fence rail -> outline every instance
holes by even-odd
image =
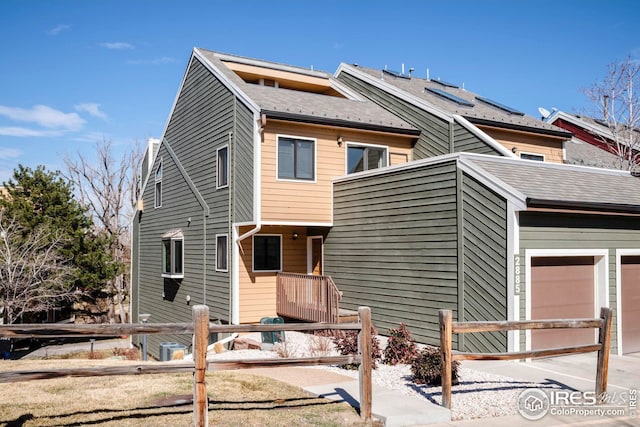
[[[0,336],[17,337],[41,337],[114,336],[144,334],[193,334],[193,361],[152,362],[119,366],[18,371],[8,371],[0,372],[0,383],[25,381],[63,377],[82,377],[190,372],[194,373],[194,426],[208,426],[205,374],[207,370],[214,371],[282,366],[303,366],[335,364],[360,363],[359,381],[360,385],[360,416],[367,421],[372,419],[371,346],[371,315],[369,307],[360,307],[358,311],[359,323],[313,323],[220,325],[209,322],[209,310],[207,306],[197,305],[193,307],[193,323],[165,324],[91,325],[28,324],[14,325],[0,325]],[[283,330],[289,331],[338,330],[358,330],[358,353],[344,356],[297,358],[237,360],[206,360],[209,332],[270,332]]]
[[[439,317],[442,366],[441,372],[442,392],[442,405],[451,409],[452,366],[452,362],[456,360],[511,360],[566,355],[598,351],[598,355],[596,379],[596,395],[601,396],[607,389],[608,364],[611,341],[612,312],[610,308],[602,307],[599,319],[569,319],[530,321],[453,322],[451,310],[439,310]],[[599,328],[599,336],[598,343],[594,344],[518,352],[500,353],[475,353],[461,352],[452,350],[452,333],[461,333],[488,332],[516,330],[545,329],[556,329],[559,328]]]

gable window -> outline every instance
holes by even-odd
[[[352,144],[347,143],[347,174],[375,169],[387,166],[388,162],[388,148],[383,146]]]
[[[228,235],[224,234],[225,235],[216,235],[216,271],[220,271],[224,272],[228,271]]]
[[[183,270],[184,256],[183,245],[184,237],[181,230],[172,230],[162,236],[162,277],[173,278],[183,278],[184,276]]]
[[[522,152],[521,151],[520,156],[521,159],[539,161],[545,161],[545,157],[544,155],[531,153]]]
[[[161,159],[155,173],[155,207],[162,207],[162,182],[163,168],[162,159]]]
[[[278,137],[277,168],[277,175],[278,179],[283,179],[315,181],[315,140],[295,138],[293,137]]]
[[[276,272],[282,270],[282,258],[281,247],[282,235],[255,235],[253,238],[253,272]]]
[[[228,186],[228,170],[229,172],[228,163],[228,145],[217,150],[217,188],[223,188]]]

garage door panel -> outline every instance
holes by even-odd
[[[594,318],[594,283],[595,277],[593,257],[532,257],[531,276],[531,318],[535,320],[546,319]],[[595,333],[593,329],[562,329],[558,330],[532,330],[532,349],[538,349],[568,346],[572,345],[591,344],[595,342]]]
[[[634,256],[622,257],[621,274],[621,305],[622,349],[624,353],[629,353],[640,352],[640,257]]]

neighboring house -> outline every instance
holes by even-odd
[[[406,323],[421,343],[438,344],[437,311],[442,308],[453,309],[456,321],[535,319],[553,317],[594,317],[602,305],[616,308],[613,349],[618,352],[640,351],[638,288],[640,265],[640,196],[637,179],[626,172],[563,165],[562,146],[572,134],[451,85],[342,64],[336,75],[194,48],[165,129],[145,181],[133,228],[132,319],[149,312],[152,322],[184,322],[192,318],[190,304],[209,304],[213,322],[248,323],[279,314],[297,317],[281,310],[281,301],[301,306],[315,300],[334,310],[335,285],[343,293],[341,307],[353,310],[367,304],[380,331]],[[504,351],[557,345],[554,333],[475,334],[455,342],[458,349]],[[188,343],[183,337],[154,337],[149,348],[155,355],[161,340]],[[284,291],[295,285],[295,295]]]
[[[565,144],[566,158],[566,163],[607,168],[629,170],[628,161],[622,159],[618,154],[618,150],[614,141],[610,130],[606,124],[598,120],[591,118],[559,111],[555,111],[544,121],[573,133],[573,139]],[[634,150],[636,161],[639,157],[636,150]]]
[[[414,150],[414,160],[455,152],[472,152],[559,163],[563,163],[563,143],[571,138],[571,133],[527,115],[496,100],[475,94],[455,84],[439,80],[425,79],[384,70],[380,70],[342,63],[335,74],[336,78],[351,88],[401,117],[422,131]]]
[[[333,223],[332,179],[351,173],[410,161],[418,130],[403,120],[346,88],[327,73],[198,49],[194,49],[156,153],[142,190],[142,203],[134,221],[133,239],[132,318],[137,319],[139,313],[151,313],[151,322],[181,322],[191,318],[191,304],[208,304],[213,320],[229,323],[259,322],[263,316],[276,316],[276,276],[278,272],[323,274],[323,239]],[[159,337],[150,337],[150,350],[156,354],[160,341],[180,341],[181,337]]]

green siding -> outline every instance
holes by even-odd
[[[416,160],[450,153],[450,131],[448,122],[431,114],[416,106],[373,86],[346,73],[341,73],[339,77],[340,81],[384,108],[395,114],[422,131],[413,149],[413,159]]]
[[[229,320],[229,273],[215,272],[216,234],[230,234],[230,190],[235,183],[230,180],[230,188],[216,189],[216,149],[228,144],[232,153],[234,141],[243,147],[252,146],[253,140],[246,137],[247,109],[236,108],[236,101],[232,93],[195,58],[190,66],[170,120],[147,186],[143,195],[145,209],[139,225],[140,236],[139,295],[139,311],[151,313],[151,322],[184,322],[192,319],[191,305],[204,303],[210,307],[212,319]],[[161,236],[168,231],[180,227],[184,234],[184,279],[179,281],[161,278]],[[161,208],[154,209],[154,173],[160,158],[163,162],[163,204]],[[151,335],[148,340],[151,353],[157,355],[160,342],[175,341],[190,346],[190,336],[169,336]],[[249,198],[238,197],[237,212],[240,217],[251,216],[253,200]],[[251,168],[233,176],[243,188],[253,180]],[[246,162],[245,157],[252,157],[252,152],[232,155],[235,162]],[[173,151],[186,174],[182,174],[168,150],[167,143]],[[210,209],[209,217],[196,196],[197,191]],[[241,124],[234,128],[236,116]],[[188,294],[191,300],[189,305],[185,299]]]
[[[243,104],[236,100],[236,119],[234,144],[232,156],[232,165],[231,169],[233,185],[233,222],[249,222],[253,221],[253,208],[254,166],[253,162],[254,154],[254,141],[253,136],[254,126],[253,113]]]
[[[371,306],[374,323],[382,334],[404,321],[419,342],[434,344],[439,343],[438,310],[444,308],[452,309],[457,317],[457,234],[456,211],[456,163],[452,161],[443,164],[427,166],[366,177],[350,181],[339,182],[334,185],[334,224],[325,241],[325,272],[333,277],[340,290],[344,293],[342,307],[354,309],[362,305]]]
[[[454,123],[454,152],[469,152],[492,155],[502,155],[495,149],[487,144],[467,129],[458,123]]]
[[[463,175],[463,221],[464,321],[507,320],[507,315],[507,235],[506,200],[467,175]],[[506,333],[474,333],[465,335],[465,351],[500,352],[507,351],[507,340]]]
[[[634,217],[621,217],[609,215],[605,216],[589,215],[522,212],[520,216],[520,254],[522,262],[525,263],[525,253],[527,249],[608,249],[609,287],[610,306],[614,311],[612,338],[612,351],[617,351],[617,315],[615,310],[617,305],[616,288],[616,249],[636,249],[640,247],[640,222]],[[520,296],[520,318],[525,319],[525,267],[523,263],[521,279],[523,284]],[[524,334],[521,334],[521,347],[525,345]]]

